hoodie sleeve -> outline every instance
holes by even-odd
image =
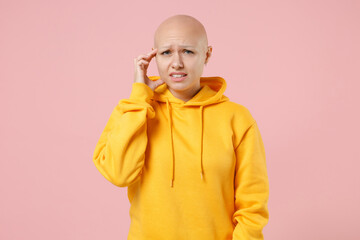
[[[236,225],[233,234],[233,240],[263,240],[262,228],[268,223],[269,215],[267,205],[269,194],[269,185],[267,172],[264,146],[257,123],[253,122],[251,126],[247,129],[235,150],[236,156],[235,183],[235,211],[233,215],[233,221]]]
[[[119,187],[124,187],[128,186],[134,182],[140,177],[144,163],[146,149],[148,140],[147,137],[147,119],[155,118],[155,112],[149,101],[154,94],[152,89],[144,83],[135,82],[132,86],[132,90],[129,99],[122,99],[113,110],[107,123],[96,145],[93,157],[93,161],[96,167],[103,176],[110,182]]]

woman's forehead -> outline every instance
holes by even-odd
[[[160,34],[156,40],[155,46],[159,49],[166,48],[191,48],[195,49],[200,47],[204,44],[204,39],[196,34],[178,34],[168,33],[166,34]]]
[[[178,48],[187,49],[193,48],[193,49],[198,47],[198,45],[196,44],[185,44],[187,45],[181,44],[175,44],[177,43],[170,44],[166,44],[166,43],[162,45],[160,44],[158,47],[158,49]]]

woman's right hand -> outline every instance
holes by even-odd
[[[147,76],[147,70],[150,62],[157,52],[157,49],[154,49],[146,55],[140,55],[136,58],[134,60],[134,66],[135,70],[134,77],[134,82],[139,82],[144,83],[150,87],[153,91],[157,86],[164,84],[165,83],[163,80],[159,79],[155,81],[150,80]]]

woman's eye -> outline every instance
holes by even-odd
[[[161,55],[169,55],[170,53],[170,51],[168,50],[163,52],[162,51]],[[193,54],[193,52],[189,50],[185,50],[183,51],[187,54]]]

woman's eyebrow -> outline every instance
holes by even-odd
[[[194,46],[188,45],[180,45],[181,48],[196,48]],[[165,48],[170,48],[173,46],[169,45],[165,45],[167,46],[163,46],[159,47],[162,49]]]

